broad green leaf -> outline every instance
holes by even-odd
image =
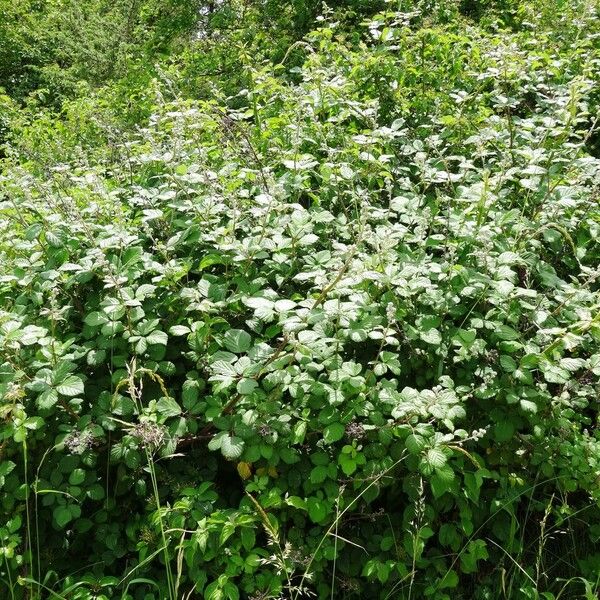
[[[405,442],[407,450],[412,454],[417,454],[421,452],[425,448],[427,443],[425,439],[421,436],[414,434],[409,434],[406,439]]]
[[[69,476],[69,483],[72,485],[77,486],[81,484],[86,479],[86,474],[84,470],[80,468],[76,468],[78,469],[73,470]]]
[[[327,467],[319,465],[313,468],[310,474],[310,479],[311,483],[315,484],[319,484],[323,482],[327,479],[329,471]]]
[[[326,443],[330,444],[340,440],[344,435],[345,429],[344,425],[338,422],[334,422],[324,428],[323,434],[323,438]]]
[[[160,330],[156,330],[147,335],[145,339],[148,345],[167,345],[168,339],[168,335]]]
[[[227,435],[222,438],[220,446],[221,451],[224,457],[229,460],[235,460],[241,456],[244,448],[244,441],[240,438],[236,436],[231,436]]]
[[[524,399],[520,399],[520,405],[522,409],[526,412],[534,414],[537,413],[538,408],[536,403],[532,401]]]
[[[511,421],[507,420],[499,423],[495,426],[495,437],[496,441],[500,442],[504,442],[510,440],[514,434],[515,430],[514,424]]]
[[[244,395],[249,395],[258,387],[258,383],[253,379],[247,378],[242,378],[237,384],[237,390],[239,394]]]
[[[506,372],[513,373],[517,368],[517,364],[515,360],[511,356],[505,355],[500,355],[500,364]]]
[[[504,324],[501,324],[493,330],[496,336],[502,340],[508,340],[506,341],[515,340],[519,338],[519,334],[516,330],[511,327]]]
[[[442,341],[442,337],[440,333],[437,329],[431,329],[421,332],[420,335],[421,339],[427,343],[433,345],[440,345]]]
[[[437,590],[438,589],[456,588],[459,582],[459,578],[456,571],[450,569],[444,576],[437,586]]]
[[[63,382],[56,386],[56,391],[60,394],[66,396],[72,397],[77,396],[83,394],[84,390],[84,386],[83,382],[79,377],[75,376],[68,376]]]
[[[68,506],[62,505],[58,505],[53,511],[53,516],[56,522],[61,529],[65,527],[73,518],[70,510]]]
[[[178,403],[172,398],[168,397],[163,397],[158,400],[157,405],[157,409],[160,414],[166,417],[173,417],[177,416],[181,414],[182,410]]]
[[[237,353],[241,353],[245,352],[250,348],[251,342],[251,336],[245,331],[236,329],[232,329],[227,331],[224,337],[224,342],[227,349],[232,352]]]
[[[445,465],[447,461],[447,457],[441,449],[437,448],[432,448],[427,451],[426,455],[426,459],[429,464],[434,468],[440,468]]]
[[[107,316],[103,313],[95,311],[88,314],[85,318],[85,324],[92,326],[98,326],[106,324],[109,320]]]
[[[50,408],[55,405],[58,401],[58,392],[54,389],[48,389],[37,397],[37,405],[42,409],[46,410]]]
[[[189,327],[182,325],[176,325],[169,328],[169,333],[174,336],[181,336],[189,334],[191,331]]]
[[[320,523],[328,516],[329,512],[329,506],[327,502],[323,500],[319,499],[315,497],[311,497],[307,499],[307,503],[308,513],[311,520],[315,523]]]

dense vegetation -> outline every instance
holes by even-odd
[[[491,599],[597,598],[600,590],[600,134],[600,10],[595,0],[441,0],[367,1],[237,0],[180,2],[176,0],[0,0],[0,597],[8,599],[236,600],[240,598]]]

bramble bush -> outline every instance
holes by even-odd
[[[187,85],[172,68],[153,82],[150,117],[138,128],[119,128],[103,98],[73,100],[61,116],[20,123],[7,146],[0,183],[0,505],[1,597],[134,600],[301,598],[596,598],[600,581],[600,435],[597,428],[600,366],[600,160],[594,150],[598,123],[598,11],[593,2],[572,2],[558,25],[548,12],[520,11],[521,26],[509,31],[492,19],[486,28],[445,13],[459,4],[435,2],[381,12],[365,21],[354,38],[331,14],[294,49],[302,54],[301,65],[245,63],[245,88],[227,97],[216,86],[206,100],[191,100],[179,92]]]

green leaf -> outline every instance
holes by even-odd
[[[546,381],[552,383],[562,384],[566,383],[570,380],[571,376],[569,372],[561,367],[546,360],[541,360],[539,366],[543,373]]]
[[[449,482],[453,481],[455,477],[455,474],[451,466],[446,463],[443,466],[435,468],[435,473],[437,477],[444,481]]]
[[[436,346],[440,345],[442,341],[442,337],[440,333],[437,329],[431,329],[421,332],[420,335],[421,339],[427,343],[432,345],[436,345]]]
[[[258,387],[258,383],[253,379],[247,378],[242,378],[237,384],[237,390],[239,394],[244,395],[249,395]]]
[[[324,428],[323,437],[326,443],[330,444],[340,440],[344,435],[345,429],[344,425],[339,422],[334,422]]]
[[[69,483],[74,486],[80,485],[86,479],[86,474],[84,470],[80,468],[77,468],[72,471],[69,477]]]
[[[447,492],[451,492],[453,488],[453,481],[450,479],[444,477],[440,477],[436,471],[431,477],[429,481],[431,488],[433,494],[435,498],[439,498]]]
[[[474,573],[477,569],[477,561],[489,558],[485,540],[471,540],[467,546],[467,551],[462,553],[460,558],[461,562],[461,570],[465,573]]]
[[[245,445],[243,440],[239,437],[226,435],[222,438],[220,446],[221,451],[224,457],[229,460],[233,460],[239,458],[242,454]]]
[[[103,363],[106,359],[106,350],[91,350],[87,355],[86,360],[87,364],[93,366],[97,366]]]
[[[48,389],[38,396],[36,403],[42,409],[46,410],[50,408],[55,405],[58,401],[58,392],[54,389]]]
[[[502,325],[497,326],[494,330],[495,335],[502,340],[515,340],[519,338],[520,334],[516,330],[505,324],[500,324]]]
[[[72,397],[82,395],[84,391],[84,385],[82,380],[78,377],[73,375],[66,378],[63,382],[56,386],[56,391],[60,394],[66,396]]]
[[[72,515],[71,511],[68,506],[62,505],[58,505],[53,511],[53,516],[55,520],[60,528],[64,528],[72,519]]]
[[[208,446],[209,450],[214,451],[220,449],[221,447],[222,442],[223,438],[227,436],[227,432],[221,432],[216,435],[208,442]]]
[[[515,430],[514,424],[511,421],[507,420],[500,423],[496,424],[495,429],[495,440],[499,442],[504,442],[510,440],[514,434]]]
[[[537,413],[538,408],[536,403],[532,401],[524,399],[520,399],[520,405],[522,409],[526,412],[534,414]]]
[[[157,408],[158,412],[162,415],[166,417],[173,417],[177,416],[181,414],[182,410],[178,403],[172,398],[168,397],[163,397],[158,400],[157,404]]]
[[[307,503],[308,513],[311,520],[315,523],[319,523],[323,521],[327,516],[329,512],[329,507],[327,502],[323,500],[313,497],[307,498]]]
[[[459,578],[456,571],[450,569],[444,576],[436,588],[439,589],[456,588],[459,582]]]
[[[189,327],[181,325],[176,325],[169,328],[169,333],[174,336],[182,336],[191,333],[191,331]]]
[[[105,494],[104,488],[99,484],[93,484],[87,491],[87,496],[91,499],[97,501],[104,500]]]
[[[294,426],[293,430],[292,441],[295,444],[302,444],[305,438],[307,430],[307,421],[300,421]]]
[[[141,355],[145,353],[147,349],[148,346],[146,338],[140,337],[135,345],[135,350],[136,354]]]
[[[145,339],[148,345],[163,345],[163,346],[167,345],[168,339],[168,335],[160,330],[155,330],[150,333]]]
[[[322,483],[327,479],[328,475],[328,467],[320,465],[313,468],[310,474],[310,481],[314,484],[318,484]]]
[[[251,342],[251,336],[245,331],[237,329],[232,329],[227,331],[224,337],[224,344],[229,351],[236,353],[241,353],[245,352],[250,348]]]
[[[94,311],[96,312],[89,313],[85,318],[84,321],[87,325],[94,326],[98,326],[106,324],[109,320],[107,316],[103,313]]]
[[[471,345],[475,341],[477,333],[476,330],[469,330],[459,329],[457,333],[462,342],[467,345]]]
[[[412,454],[418,454],[424,449],[427,444],[426,440],[421,436],[414,434],[409,434],[406,439],[405,444],[408,451]]]
[[[307,510],[307,502],[301,498],[297,496],[290,496],[285,499],[285,504],[289,505],[301,510]]]
[[[4,476],[8,474],[13,471],[17,464],[12,461],[8,460],[9,461],[3,461],[0,465],[0,476]]]
[[[40,429],[44,426],[45,422],[41,417],[37,416],[35,417],[31,417],[27,418],[23,424],[25,428],[32,430],[36,430]]]
[[[429,465],[434,468],[440,468],[444,466],[447,461],[447,457],[441,449],[437,448],[432,448],[427,451],[426,459]]]
[[[505,355],[501,355],[499,361],[500,359],[500,364],[505,371],[512,373],[517,369],[517,364],[515,360],[511,356]]]
[[[338,459],[338,463],[340,464],[341,468],[345,475],[350,476],[356,471],[357,467],[357,462],[349,455],[345,454],[341,454]]]

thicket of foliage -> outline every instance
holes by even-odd
[[[1,3],[0,58],[2,164],[0,184],[0,597],[145,600],[266,598],[595,599],[600,589],[600,435],[597,427],[600,384],[600,181],[599,136],[600,16],[594,0],[495,2],[428,0],[396,3],[338,2],[331,8],[302,2],[94,2]]]

